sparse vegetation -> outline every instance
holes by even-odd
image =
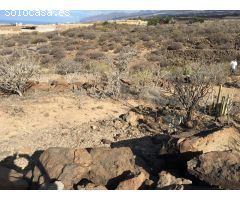
[[[215,75],[216,74],[210,72],[207,67],[201,66],[202,67],[195,68],[193,67],[182,69],[175,71],[171,74],[171,78],[170,80],[173,87],[173,92],[181,103],[182,105],[186,110],[186,113],[185,124],[193,119],[193,113],[200,102],[206,95],[210,93],[214,84],[213,79],[214,81]]]
[[[174,21],[172,17],[165,17],[157,16],[155,17],[147,18],[148,26],[152,26],[150,25],[156,26],[158,24],[165,24],[174,23]]]
[[[24,92],[27,88],[28,86],[28,82],[33,76],[37,74],[38,67],[37,63],[35,63],[33,59],[25,56],[21,56],[21,57],[17,59],[11,58],[5,59],[7,58],[2,58],[0,62],[1,62],[0,67],[0,89],[2,92],[11,93],[15,93],[21,96],[22,96]]]

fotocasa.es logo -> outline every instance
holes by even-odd
[[[4,10],[4,16],[9,17],[68,17],[72,14],[70,14],[70,10]]]

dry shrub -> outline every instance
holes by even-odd
[[[89,58],[94,60],[98,60],[104,57],[104,53],[100,52],[99,52],[95,51],[97,52],[92,52],[88,54]]]
[[[37,74],[39,66],[34,60],[34,59],[28,56],[24,55],[17,59],[11,58],[2,58],[0,62],[0,90],[6,93],[13,93],[22,96],[24,92],[27,88],[28,86],[28,82],[33,76]]]
[[[215,69],[204,66],[200,66],[196,67],[189,66],[191,67],[188,67],[177,69],[171,73],[169,79],[173,88],[173,92],[174,94],[185,109],[186,110],[186,114],[185,123],[186,123],[190,120],[192,120],[193,114],[202,99],[211,92],[212,92],[212,88],[214,84],[215,84],[221,79]]]
[[[130,73],[136,73],[134,72],[144,71],[147,67],[148,69],[148,63],[146,62],[143,62],[135,64],[132,66],[131,67],[129,70]]]
[[[114,65],[115,63],[115,65],[118,69],[118,70],[122,71],[127,70],[128,65],[137,54],[137,51],[134,49],[128,46],[127,47],[123,47],[119,53],[115,58]]]
[[[77,46],[75,45],[69,45],[64,48],[68,51],[73,51],[77,49]]]
[[[12,39],[6,39],[5,43],[4,41],[4,46],[7,47],[14,47],[16,45],[16,41]]]
[[[165,68],[163,67],[168,67],[170,64],[168,60],[163,58],[162,58],[159,63],[160,67]]]
[[[83,51],[92,50],[97,49],[95,48],[97,47],[92,44],[85,44],[81,46],[81,50]]]
[[[88,59],[87,58],[84,51],[80,50],[82,51],[78,51],[75,56],[74,60],[78,62],[84,62]]]
[[[116,54],[120,52],[123,47],[119,45],[115,47],[117,48],[114,49],[114,53]]]
[[[53,32],[49,32],[45,33],[46,37],[51,40],[53,38],[60,35],[61,34],[57,31],[51,31]]]
[[[110,74],[110,73],[112,70],[111,65],[105,61],[103,60],[101,61],[97,61],[89,62],[86,67],[87,72],[94,73],[92,74],[106,75]]]
[[[58,59],[62,59],[66,56],[65,51],[65,49],[63,48],[58,48],[56,47],[52,49],[50,53],[51,56],[52,54],[53,58]]]
[[[148,55],[147,56],[147,60],[151,62],[160,62],[161,61],[161,57],[158,55],[154,54],[150,54]]]
[[[80,30],[78,29],[70,29],[65,31],[61,34],[63,34],[65,36],[74,38],[75,37],[78,35]]]
[[[113,97],[114,98],[119,98],[121,94],[122,84],[122,80],[124,80],[127,76],[128,70],[128,66],[129,64],[137,54],[137,52],[135,49],[131,48],[128,46],[129,47],[124,47],[115,58],[112,64],[114,66],[114,70],[107,76],[107,85],[105,89],[105,93],[109,96]],[[108,61],[108,63],[111,63],[111,61]]]
[[[50,55],[44,55],[40,58],[40,62],[42,65],[46,65],[52,62],[53,61],[53,57]]]
[[[139,39],[145,42],[152,40],[151,39],[151,37],[147,34],[143,34],[139,36],[140,38]]]
[[[172,34],[172,38],[175,42],[179,42],[183,43],[187,41],[186,33],[185,35],[184,32],[183,32],[179,30],[174,30]]]
[[[69,51],[75,50],[79,47],[80,41],[79,40],[69,39],[65,42],[65,46],[64,44],[66,50]]]
[[[40,46],[37,50],[38,50],[38,53],[43,54],[48,54],[49,52],[49,46],[45,45],[44,46]]]
[[[101,45],[105,43],[105,42],[109,40],[109,34],[105,34],[107,33],[100,35],[99,40],[98,38],[98,43]]]
[[[151,85],[153,81],[153,73],[152,71],[148,69],[144,69],[144,70],[133,72],[135,73],[130,74],[130,77],[129,78],[132,84],[136,87],[143,87]]]
[[[29,40],[30,36],[28,34],[24,33],[23,33],[19,35],[17,39],[17,42],[19,46],[25,45],[30,43],[30,38]]]
[[[0,53],[1,56],[4,56],[12,54],[14,50],[11,48],[5,48],[1,50]]]
[[[40,35],[36,35],[31,41],[32,45],[33,44],[43,43],[48,41],[48,38],[46,36]]]
[[[225,33],[221,32],[216,32],[218,33],[213,33],[209,35],[207,36],[209,37],[207,37],[210,42],[217,45],[225,44],[231,41],[231,37],[230,34]]]
[[[61,60],[56,66],[56,69],[55,70],[57,74],[65,75],[69,73],[75,73],[80,71],[80,64],[74,61],[66,59]]]
[[[64,41],[65,37],[60,35],[55,35],[55,36],[51,38],[52,43],[53,42],[56,41],[56,42],[60,41]]]
[[[83,38],[85,40],[93,40],[97,37],[96,36],[94,32],[82,32],[78,34],[78,37]]]
[[[183,47],[182,43],[178,42],[173,42],[169,44],[167,49],[170,50],[179,50],[183,48]]]
[[[149,42],[144,42],[144,46],[149,49],[154,48],[156,44],[154,41],[147,41]]]

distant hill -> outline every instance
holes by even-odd
[[[119,12],[115,12],[104,14],[104,13],[99,15],[87,17],[82,19],[81,21],[84,22],[114,20],[142,17],[142,18],[146,17],[157,16],[168,16],[189,17],[193,16],[206,17],[215,17],[236,16],[240,16],[240,10],[179,10],[181,11],[175,10],[166,10],[162,11],[156,10],[149,10],[145,11],[135,11],[126,13],[125,11]]]

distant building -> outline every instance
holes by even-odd
[[[16,26],[22,26],[24,24],[20,23],[16,23]]]

